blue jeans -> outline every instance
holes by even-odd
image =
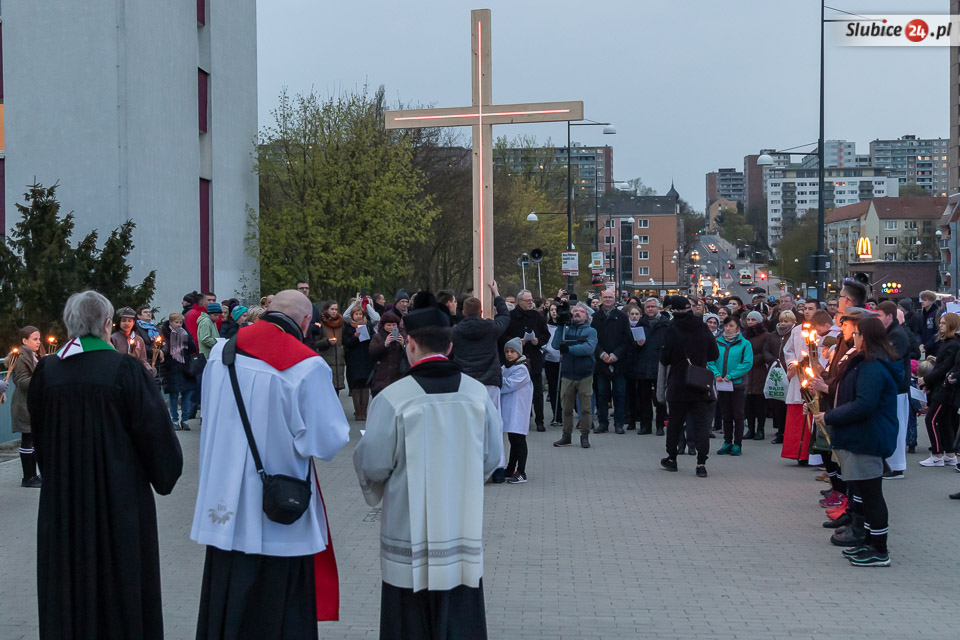
[[[620,374],[610,375],[604,368],[595,375],[597,393],[596,396],[598,424],[598,428],[609,428],[609,410],[610,392],[612,386],[614,410],[614,425],[621,426],[625,424],[627,416],[627,400],[626,396],[627,384],[626,376]]]

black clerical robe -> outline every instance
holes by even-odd
[[[40,638],[154,639],[163,637],[157,521],[153,490],[162,495],[170,493],[182,470],[182,452],[160,392],[139,360],[116,352],[103,340],[88,336],[70,342],[58,355],[41,358],[32,379],[28,402],[42,480],[38,518],[37,571]]]

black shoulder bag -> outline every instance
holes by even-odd
[[[228,368],[230,378],[239,413],[257,471],[263,483],[262,508],[268,519],[281,524],[291,524],[297,521],[308,508],[312,493],[309,464],[306,480],[280,474],[270,475],[265,473],[252,432],[240,390],[235,365],[237,339],[236,335],[223,346],[222,361]]]
[[[684,382],[687,387],[705,392],[712,397],[713,393],[714,383],[715,376],[708,368],[693,364],[687,354],[685,343],[684,348],[684,355],[688,366],[686,370]]]

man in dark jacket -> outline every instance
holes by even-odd
[[[919,319],[919,329],[918,336],[927,356],[935,355],[938,348],[937,339],[939,328],[940,307],[934,292],[930,291],[923,291],[920,295],[921,309],[918,313]]]
[[[535,308],[534,299],[531,292],[527,290],[521,290],[517,295],[517,305],[510,313],[510,324],[501,339],[498,353],[503,354],[502,346],[511,338],[520,338],[523,345],[523,354],[526,358],[533,384],[533,410],[537,432],[545,432],[544,421],[543,382],[543,356],[541,348],[549,342],[550,335],[544,315]]]
[[[644,330],[645,337],[637,359],[636,370],[639,394],[638,402],[640,427],[638,432],[639,436],[652,433],[653,407],[656,406],[656,435],[664,436],[664,427],[667,416],[667,406],[656,402],[656,386],[659,368],[659,358],[666,334],[671,322],[668,316],[660,313],[658,299],[649,297],[643,304],[643,315],[639,323]]]
[[[880,302],[876,309],[878,317],[886,329],[888,338],[902,364],[903,374],[897,385],[897,416],[899,429],[896,450],[892,456],[885,461],[891,470],[883,475],[889,479],[903,477],[906,466],[906,442],[909,411],[909,383],[911,375],[910,348],[910,340],[906,332],[899,324],[897,317],[897,304],[890,300]]]
[[[502,381],[501,366],[498,353],[498,341],[509,325],[510,317],[505,301],[500,295],[495,281],[489,285],[494,297],[496,315],[494,319],[484,319],[481,314],[481,301],[474,297],[468,298],[464,303],[462,320],[453,328],[453,348],[454,360],[461,368],[463,372],[485,385],[498,407],[499,392]]]
[[[596,355],[596,382],[598,425],[593,433],[606,433],[609,429],[609,405],[612,385],[613,396],[615,433],[624,434],[624,425],[627,416],[626,397],[626,375],[621,366],[620,361],[633,341],[628,318],[623,312],[616,308],[616,296],[613,289],[605,289],[601,295],[599,308],[594,313],[591,325],[596,331],[598,341]]]
[[[553,443],[557,447],[570,445],[573,426],[573,414],[577,399],[580,404],[580,440],[582,448],[590,448],[589,435],[591,423],[591,410],[592,388],[597,342],[597,333],[588,323],[589,312],[586,304],[578,303],[571,310],[571,322],[558,328],[550,345],[561,353],[560,375],[561,379],[560,393],[563,412],[563,433],[561,439]]]
[[[697,444],[697,477],[707,477],[705,465],[709,450],[709,429],[714,416],[716,398],[712,386],[697,388],[686,383],[688,363],[706,370],[706,363],[720,358],[716,339],[703,321],[691,313],[691,306],[688,299],[678,296],[670,300],[674,315],[673,326],[667,331],[660,355],[660,363],[669,367],[667,382],[667,400],[670,417],[666,441],[667,456],[661,460],[661,466],[670,471],[677,471],[678,444],[683,433],[685,424],[689,421]]]

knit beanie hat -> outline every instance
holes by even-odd
[[[511,349],[522,355],[523,351],[523,344],[520,338],[515,337],[507,341],[504,346],[504,350]]]
[[[241,316],[248,311],[247,307],[242,305],[238,305],[233,308],[231,314],[234,322],[238,322]]]
[[[222,308],[220,304],[216,302],[211,302],[213,303],[208,304],[205,311],[209,314],[213,314],[222,313]]]
[[[711,318],[715,320],[718,324],[719,326],[720,322],[719,316],[713,313],[704,313],[703,316],[703,321],[705,322],[709,319]]]
[[[406,291],[402,288],[397,291],[395,298],[395,301],[405,300],[409,300],[410,298]]]
[[[748,319],[752,318],[754,320],[758,323],[763,322],[763,318],[762,314],[757,311],[752,311],[747,314]]]

